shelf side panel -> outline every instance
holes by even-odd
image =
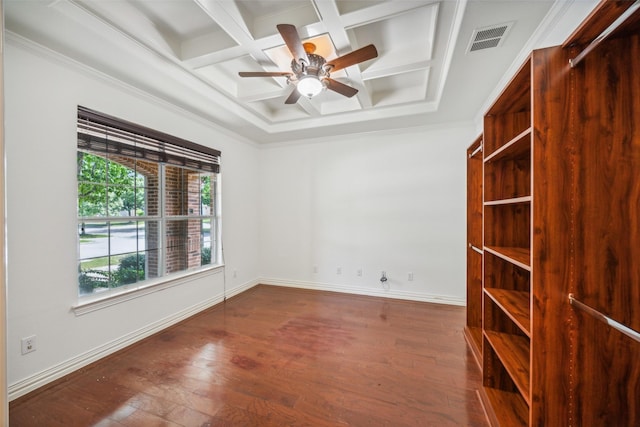
[[[477,252],[471,248],[467,248],[467,326],[474,328],[482,328],[482,305],[483,255]]]
[[[468,157],[482,144],[482,139],[480,136],[467,150],[467,242],[479,248],[483,246],[482,233],[483,195],[483,160],[482,152],[477,152],[473,157]]]
[[[470,342],[470,346],[476,357],[481,360],[482,334],[482,273],[483,263],[481,251],[483,246],[483,154],[479,150],[482,145],[482,134],[467,148],[467,316],[465,332]]]
[[[532,279],[531,381],[532,399],[531,426],[554,425],[560,420],[569,420],[571,407],[569,399],[572,375],[566,370],[571,369],[571,360],[577,356],[572,353],[571,341],[570,308],[566,298],[572,285],[571,265],[572,241],[575,231],[571,218],[577,195],[572,191],[571,174],[575,172],[576,159],[581,149],[570,142],[572,131],[570,125],[572,110],[572,90],[585,90],[571,81],[573,75],[568,64],[570,53],[558,47],[533,51],[533,194],[532,208],[533,212]]]

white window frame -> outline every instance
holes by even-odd
[[[77,316],[107,307],[165,289],[187,283],[205,276],[216,274],[222,271],[221,222],[221,174],[205,170],[163,162],[153,162],[158,164],[158,216],[147,216],[149,215],[117,217],[108,216],[102,217],[78,217],[78,224],[83,221],[98,221],[108,223],[115,221],[158,221],[159,227],[159,235],[163,243],[158,253],[158,277],[120,286],[97,293],[80,295],[79,280],[74,284],[78,295],[78,303],[71,308]],[[166,274],[166,258],[167,244],[166,225],[169,220],[193,220],[196,219],[200,221],[210,219],[211,257],[209,264]],[[208,215],[202,215],[202,211],[195,215],[167,215],[166,209],[166,170],[168,166],[190,170],[195,172],[212,174],[211,191],[211,210]],[[78,263],[80,262],[80,235],[78,235],[77,245],[78,251],[77,255]],[[107,249],[111,257],[111,248]],[[148,262],[147,256],[144,262]],[[88,151],[79,149],[77,151]]]

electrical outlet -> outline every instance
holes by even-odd
[[[380,281],[383,286],[388,290],[388,288],[389,284],[387,283],[388,279],[386,275],[386,271],[382,271]]]
[[[358,277],[362,277],[363,273],[363,272],[362,268],[361,268],[357,270],[357,275]]]
[[[237,270],[233,270],[233,278],[237,278]]]
[[[34,335],[27,337],[21,339],[21,352],[23,355],[32,352],[36,350],[36,337],[37,336]]]
[[[313,273],[316,274],[318,273],[318,268],[317,266],[313,266]]]
[[[409,272],[408,275],[408,281],[412,281],[414,280],[414,276],[413,272]]]
[[[337,275],[341,275],[342,273],[342,269],[341,267],[337,267]]]

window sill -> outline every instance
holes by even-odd
[[[164,277],[150,283],[135,287],[124,287],[116,293],[110,293],[107,295],[91,295],[84,297],[80,297],[78,304],[71,307],[76,316],[79,316],[137,298],[166,289],[186,283],[205,276],[219,273],[224,269],[224,264],[219,264],[206,269],[173,276]]]

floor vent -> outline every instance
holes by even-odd
[[[494,25],[490,27],[478,28],[474,30],[469,45],[468,52],[478,51],[484,49],[497,47],[501,45],[513,24],[514,23],[507,23],[505,24]]]

